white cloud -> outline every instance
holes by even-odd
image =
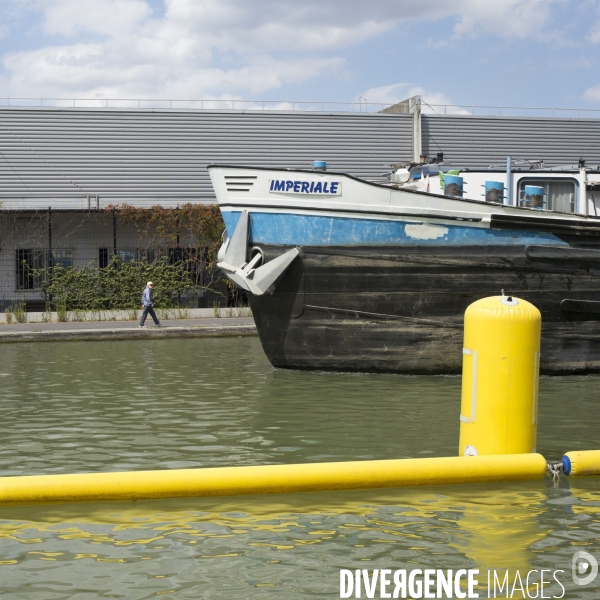
[[[193,47],[173,45],[160,61],[154,60],[154,51],[139,40],[130,45],[115,42],[108,44],[79,44],[10,55],[4,61],[8,71],[12,73],[11,84],[12,89],[26,90],[33,85],[44,88],[46,96],[101,97],[117,98],[126,97],[198,98],[218,92],[225,94],[244,91],[256,93],[278,88],[287,83],[296,83],[337,71],[343,66],[343,60],[336,58],[296,58],[278,61],[267,55],[254,57],[253,64],[227,70],[211,67],[207,56],[203,58]],[[123,51],[128,51],[129,62],[120,61]],[[193,61],[184,60],[192,54],[197,55]]]
[[[596,44],[600,43],[600,2],[597,2],[596,19],[592,22],[587,39],[588,43]]]
[[[586,100],[594,102],[600,102],[600,83],[599,83],[585,91],[583,96]]]
[[[386,105],[392,105],[397,103],[414,95],[409,93],[410,85],[412,84],[404,83],[397,83],[389,85],[373,88],[367,90],[358,96],[354,98],[354,102],[359,102],[359,100],[375,103],[380,103]]]
[[[446,112],[449,114],[470,114],[466,110],[452,104],[451,100],[445,94],[438,92],[431,92],[427,91],[421,87],[406,83],[398,83],[390,85],[374,88],[367,90],[355,98],[353,102],[366,101],[368,105],[380,103],[383,107],[392,105],[414,96],[421,96],[423,101],[422,110],[425,113]]]
[[[466,36],[475,37],[485,34],[493,34],[499,37],[511,38],[509,37],[521,38],[530,37],[538,39],[546,34],[545,27],[550,17],[550,5],[558,0],[498,0],[492,1],[470,0],[463,0],[459,20],[453,29],[456,37]]]
[[[548,4],[556,0],[496,0],[492,2],[477,0],[431,0],[424,2],[409,0],[382,0],[368,4],[361,0],[196,0],[165,0],[165,14],[155,15],[147,0],[1,0],[12,14],[21,6],[24,11],[40,11],[41,23],[32,29],[49,35],[55,44],[3,55],[7,95],[23,96],[148,97],[186,96],[196,98],[203,96],[235,94],[260,94],[291,83],[296,84],[327,75],[339,74],[345,66],[339,51],[382,33],[402,22],[455,18],[454,39],[484,35],[523,37],[536,34],[548,19]],[[378,94],[399,95],[397,84],[386,92],[380,87]]]
[[[119,37],[133,33],[137,27],[151,15],[152,11],[144,0],[52,0],[46,8],[45,13],[44,29],[46,33],[70,36],[83,32],[90,32],[115,37]]]

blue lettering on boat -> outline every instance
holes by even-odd
[[[330,182],[325,181],[311,182],[299,180],[282,180],[274,179],[270,181],[269,192],[279,192],[299,194],[341,195],[341,182]]]

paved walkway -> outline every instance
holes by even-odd
[[[163,320],[160,328],[155,327],[151,319],[147,321],[144,328],[138,328],[138,321],[108,321],[86,322],[44,323],[0,324],[0,342],[44,341],[67,340],[95,340],[99,339],[110,340],[179,337],[228,336],[257,335],[256,327],[253,318],[209,318],[170,320]]]

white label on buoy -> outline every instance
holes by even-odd
[[[517,299],[511,296],[502,296],[500,299],[501,303],[508,306],[515,306],[519,303]]]
[[[478,456],[477,450],[472,446],[468,445],[465,449],[464,454],[466,456]]]

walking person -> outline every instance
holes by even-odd
[[[143,327],[148,314],[152,317],[156,327],[160,327],[161,325],[153,309],[154,304],[152,299],[152,295],[153,283],[148,281],[146,287],[144,290],[142,296],[142,302],[143,310],[140,322],[139,327]]]

